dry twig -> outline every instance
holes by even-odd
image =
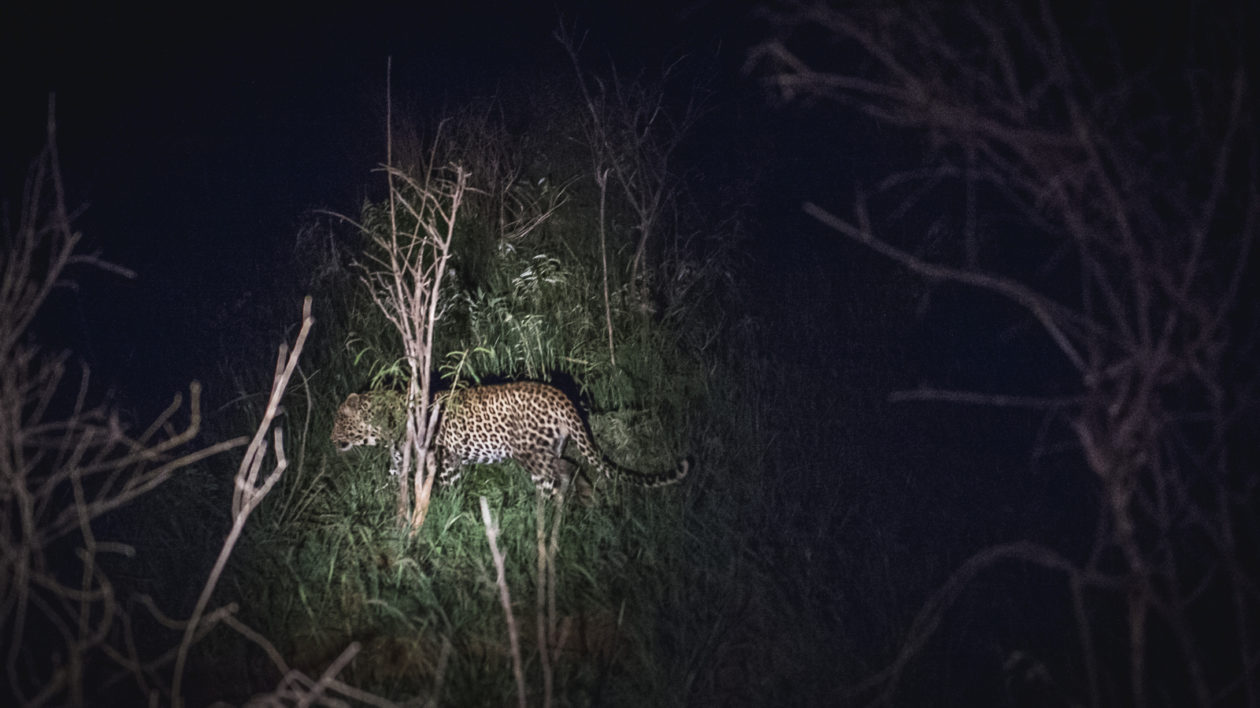
[[[931,389],[899,394],[897,398],[1063,410],[1085,466],[1095,474],[1103,523],[1088,560],[1053,564],[1068,572],[1093,705],[1107,703],[1100,681],[1127,686],[1126,701],[1140,706],[1178,680],[1188,686],[1183,699],[1205,707],[1226,695],[1241,695],[1248,705],[1260,700],[1252,627],[1260,609],[1256,575],[1239,563],[1239,540],[1242,517],[1256,501],[1229,441],[1249,438],[1238,427],[1257,406],[1255,370],[1242,371],[1232,362],[1255,359],[1239,285],[1256,277],[1252,250],[1260,225],[1255,102],[1238,59],[1222,51],[1221,72],[1174,72],[1127,67],[1119,54],[1105,73],[1078,55],[1081,32],[1064,32],[1056,4],[912,4],[839,9],[820,2],[790,3],[772,17],[779,34],[756,50],[751,63],[770,67],[769,82],[787,96],[821,96],[848,104],[881,122],[911,129],[929,138],[937,166],[888,179],[875,200],[859,195],[848,219],[809,201],[803,209],[821,223],[932,281],[953,282],[996,294],[1024,309],[1077,374],[1072,393],[1052,398]],[[957,253],[921,255],[915,245],[898,245],[881,233],[870,213],[886,198],[889,218],[912,213],[924,193],[954,183],[963,192]],[[794,49],[796,33],[808,27],[856,49],[868,62],[821,70]],[[1080,589],[1102,574],[1125,606],[1123,642],[1088,627],[1106,610]],[[1025,233],[980,234],[976,213],[978,196],[1024,216]],[[978,263],[1005,263],[1002,248],[1051,254],[1042,268],[996,272]],[[900,656],[874,681],[894,679],[936,625],[917,621]],[[1228,617],[1203,613],[1201,605],[1213,592],[1234,598]],[[1204,650],[1224,634],[1237,638],[1229,669],[1220,667],[1221,652]],[[1155,675],[1147,664],[1158,654],[1176,654],[1176,670]],[[1124,667],[1098,666],[1098,656],[1125,654]],[[926,176],[932,181],[918,194],[902,195]],[[957,592],[961,572],[938,596]],[[924,611],[934,618],[940,606],[935,598]],[[1214,562],[1201,563],[1205,539]],[[1024,558],[1044,566],[1045,551]],[[981,244],[998,251],[982,262]],[[1167,112],[1152,122],[1152,106]]]
[[[508,630],[510,652],[512,660],[514,678],[517,685],[518,703],[521,708],[526,707],[526,690],[520,648],[519,634],[511,604],[510,592],[506,580],[505,559],[497,544],[497,540],[500,530],[496,521],[492,518],[486,498],[484,496],[479,498],[483,523],[496,571],[496,585],[499,591],[500,603],[504,611]]]

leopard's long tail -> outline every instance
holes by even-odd
[[[659,487],[674,484],[683,480],[690,471],[692,464],[689,459],[682,459],[672,470],[668,470],[658,473],[644,473],[618,465],[610,460],[605,459],[605,464],[611,467],[623,477],[639,485],[646,487]]]
[[[575,432],[572,438],[586,462],[593,468],[598,470],[606,477],[611,477],[615,474],[641,486],[648,487],[659,487],[678,483],[686,477],[692,467],[691,460],[683,459],[672,469],[657,473],[644,473],[618,464],[604,455],[598,450],[587,432],[583,430]]]

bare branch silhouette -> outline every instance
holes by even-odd
[[[1056,4],[931,3],[839,9],[820,2],[798,2],[771,15],[775,35],[755,50],[749,62],[781,96],[833,99],[885,124],[907,128],[924,138],[931,167],[889,177],[872,196],[858,195],[848,218],[811,201],[803,209],[822,224],[932,281],[955,283],[997,295],[1024,309],[1075,374],[1065,395],[987,393],[930,388],[896,394],[895,399],[1056,409],[1064,413],[1084,466],[1094,473],[1103,520],[1090,557],[1051,564],[1067,573],[1089,682],[1082,692],[1093,706],[1110,703],[1100,684],[1127,686],[1123,702],[1141,706],[1176,685],[1181,700],[1206,707],[1228,694],[1251,706],[1260,700],[1253,626],[1260,609],[1254,566],[1239,557],[1260,540],[1242,517],[1255,511],[1254,472],[1241,471],[1237,447],[1257,408],[1255,367],[1254,321],[1240,293],[1255,277],[1253,247],[1260,222],[1255,103],[1237,46],[1212,47],[1215,71],[1183,69],[1174,57],[1157,66],[1130,66],[1119,53],[1099,62],[1082,54],[1082,46],[1113,46],[1077,24],[1064,31],[1065,15]],[[964,196],[955,212],[947,205],[933,220],[955,219],[953,247],[928,249],[895,241],[883,223],[942,203],[922,199],[945,189]],[[900,657],[866,684],[890,701],[896,678],[936,624],[917,621]],[[840,69],[811,54],[803,32],[820,33],[862,58]],[[1019,227],[981,232],[976,213],[988,206],[1021,216]],[[1097,593],[1082,593],[1085,577],[1113,578],[1101,587],[1124,606],[1123,616],[1109,615]],[[979,553],[937,598],[950,596],[1004,546]],[[1196,25],[1192,48],[1170,47],[1198,60],[1208,34]],[[1227,611],[1209,616],[1202,608],[1208,596],[1232,598]],[[1124,628],[1121,638],[1088,627],[1100,618]],[[1153,657],[1176,655],[1175,670],[1152,670]],[[1010,265],[1029,254],[1045,254],[1038,267]],[[1022,555],[1028,562],[1047,566],[1047,551]],[[1124,666],[1099,664],[1103,656],[1125,656]],[[940,598],[924,610],[937,617]]]

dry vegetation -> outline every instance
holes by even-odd
[[[775,18],[779,37],[759,47],[757,58],[772,68],[770,82],[787,97],[809,96],[842,102],[882,122],[926,137],[928,162],[921,169],[889,176],[869,194],[860,192],[847,212],[807,202],[805,211],[834,232],[887,257],[933,283],[959,284],[1011,301],[1034,322],[1073,375],[1057,393],[1046,392],[1059,381],[1029,382],[1041,391],[994,392],[924,388],[895,394],[895,399],[1044,410],[1047,424],[1070,435],[1080,461],[1093,473],[1097,491],[1082,490],[1082,504],[1097,503],[1098,525],[1086,557],[1022,540],[985,549],[967,561],[920,612],[893,661],[854,690],[891,701],[901,677],[968,584],[995,564],[1012,559],[1061,572],[1063,598],[1076,620],[1080,656],[1057,664],[1052,673],[1080,675],[1086,705],[1149,705],[1162,695],[1187,706],[1260,701],[1256,625],[1260,604],[1252,555],[1256,547],[1254,474],[1242,445],[1256,410],[1255,313],[1242,294],[1255,277],[1253,249],[1260,222],[1255,100],[1237,45],[1209,46],[1220,18],[1194,18],[1194,44],[1136,64],[1113,37],[1092,36],[1070,15],[1045,2],[1034,8],[986,3],[836,10],[819,3],[796,3]],[[814,30],[858,52],[860,71],[819,65],[794,49],[796,36]],[[899,242],[887,233],[909,213],[941,206],[932,194],[957,200],[927,221],[956,235],[945,243]],[[997,225],[993,213],[1014,213],[1014,227]]]

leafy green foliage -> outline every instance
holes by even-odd
[[[594,501],[574,490],[567,501],[557,543],[554,621],[563,640],[551,655],[557,703],[631,705],[834,703],[838,695],[817,677],[860,666],[861,646],[897,622],[875,601],[867,624],[850,628],[833,605],[842,568],[880,577],[839,550],[811,557],[820,540],[841,534],[855,511],[852,501],[804,504],[785,490],[855,483],[862,466],[834,423],[857,415],[847,402],[817,393],[801,399],[798,362],[767,353],[754,319],[733,314],[752,309],[733,285],[732,243],[742,234],[740,221],[680,211],[664,254],[637,286],[628,278],[637,235],[624,205],[607,193],[608,302],[605,309],[597,191],[586,155],[575,153],[556,106],[534,106],[530,128],[509,135],[482,110],[442,123],[444,159],[473,160],[472,173],[483,176],[466,205],[444,291],[436,344],[446,385],[552,378],[581,398],[596,440],[611,458],[631,468],[657,472],[688,453],[699,466],[681,486],[647,491],[617,480],[595,480]],[[353,640],[362,650],[339,678],[396,700],[434,697],[438,704],[502,705],[515,699],[507,630],[477,500],[485,496],[498,523],[531,704],[543,702],[536,604],[538,589],[535,490],[516,463],[473,467],[454,487],[436,490],[425,524],[413,538],[400,531],[395,517],[397,486],[383,448],[337,455],[326,441],[335,409],[348,392],[405,385],[397,338],[365,293],[355,266],[324,267],[328,311],[306,392],[289,403],[289,439],[304,439],[307,454],[269,499],[232,567],[243,620],[271,639],[294,667],[316,676]],[[503,238],[502,223],[523,217],[502,204],[538,204],[540,184],[564,184],[564,199],[545,221],[521,237]],[[837,353],[810,341],[806,312],[781,326],[798,338],[771,335],[800,357],[831,362]],[[372,262],[355,234],[338,264]],[[274,671],[249,674],[254,691],[275,685]],[[365,204],[361,222],[380,226],[381,203]],[[877,511],[862,515],[863,530],[876,529]],[[456,137],[499,140],[482,149]],[[820,459],[806,448],[821,441],[830,453]],[[788,454],[768,454],[777,437]]]
[[[230,595],[242,598],[242,620],[273,640],[294,667],[317,675],[351,640],[361,643],[361,653],[340,678],[389,696],[427,695],[441,685],[440,703],[504,703],[514,695],[506,632],[476,499],[487,496],[498,521],[530,685],[537,684],[539,657],[535,616],[537,555],[535,490],[515,463],[475,468],[450,489],[438,489],[421,532],[409,538],[395,520],[397,482],[385,475],[388,452],[373,448],[339,456],[326,441],[337,405],[350,391],[405,385],[400,345],[356,275],[381,257],[364,238],[364,250],[317,269],[332,289],[326,292],[317,372],[306,382],[305,396],[290,396],[287,436],[302,443],[305,454],[268,499],[233,563]],[[529,163],[515,151],[541,138],[510,135],[475,110],[443,123],[445,160],[483,159],[472,171],[481,177],[457,228],[450,275],[444,284],[435,348],[443,357],[439,374],[449,384],[528,379],[569,381],[585,401],[597,439],[610,456],[632,467],[652,471],[670,467],[689,449],[691,415],[707,388],[706,367],[679,328],[707,325],[688,321],[693,305],[666,301],[667,318],[636,295],[628,276],[634,237],[610,200],[607,314],[589,161]],[[645,694],[667,700],[677,689],[658,660],[663,628],[656,618],[660,608],[686,599],[676,580],[684,578],[687,489],[646,490],[595,479],[594,505],[582,506],[575,491],[568,503],[558,541],[555,621],[565,639],[553,657],[556,685],[565,702],[589,703],[602,694],[622,703]],[[359,221],[367,229],[388,228],[386,204],[367,203]],[[523,234],[504,235],[505,224],[525,223],[550,207],[549,217]],[[276,678],[264,672],[252,678],[260,689]],[[545,115],[538,118],[545,135],[552,125]]]

